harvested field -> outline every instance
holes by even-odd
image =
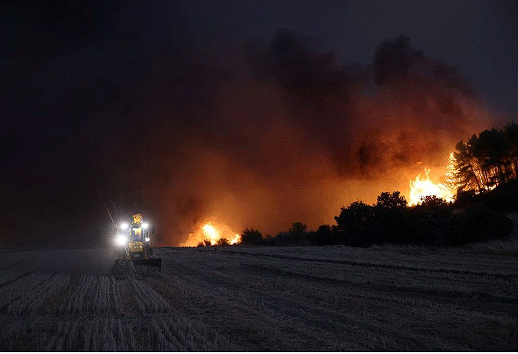
[[[335,246],[331,247],[285,247],[164,248],[155,250],[163,258],[162,272],[137,270],[118,280],[110,273],[115,256],[108,250],[82,250],[26,252],[0,252],[0,346],[3,350],[98,351],[162,351],[305,351],[390,350],[517,351],[518,344],[518,253],[470,249],[434,250],[406,247],[380,247],[368,249]]]

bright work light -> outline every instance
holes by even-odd
[[[116,239],[116,243],[121,246],[127,243],[127,237],[123,235],[118,235]]]

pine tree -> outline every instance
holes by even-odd
[[[454,171],[456,169],[456,177],[458,189],[462,191],[469,190],[474,190],[479,191],[482,189],[480,180],[478,176],[477,176],[475,164],[476,162],[474,157],[467,145],[460,141],[456,146],[457,151],[453,153],[455,161]]]

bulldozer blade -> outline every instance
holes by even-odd
[[[131,260],[135,266],[141,266],[139,265],[146,266],[156,267],[160,269],[161,269],[161,258],[135,258]]]

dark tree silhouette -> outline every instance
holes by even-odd
[[[229,246],[230,244],[229,240],[225,238],[221,238],[217,241],[216,245],[219,246]]]
[[[332,229],[330,225],[322,225],[318,227],[317,231],[313,233],[311,238],[312,244],[320,246],[325,245],[333,244],[337,241],[335,240],[334,239]]]
[[[374,208],[370,205],[366,204],[361,201],[355,201],[346,208],[342,206],[340,215],[335,217],[336,223],[335,231],[355,234],[360,233],[364,230],[367,222],[374,214]]]
[[[294,222],[289,230],[289,233],[294,234],[299,234],[304,233],[307,229],[307,225],[302,223],[303,222]]]
[[[494,128],[480,132],[478,136],[474,134],[465,144],[461,141],[456,145],[454,155],[455,159],[454,174],[453,178],[456,183],[458,191],[474,190],[476,192],[480,192],[488,190],[518,177],[518,126],[515,122],[510,122],[502,129]]]
[[[459,190],[463,191],[466,190],[474,190],[479,191],[482,189],[482,185],[476,172],[477,168],[476,161],[474,156],[469,146],[460,141],[456,146],[456,150],[454,153],[455,161],[455,165],[456,175],[454,176],[457,182]]]
[[[473,139],[472,146],[473,153],[479,162],[482,170],[485,184],[488,188],[493,186],[507,181],[507,172],[508,160],[506,155],[508,155],[504,140],[504,135],[502,131],[493,128],[490,130],[485,130],[479,134],[477,138]]]
[[[433,209],[442,209],[447,207],[450,205],[445,200],[434,195],[430,196],[426,196],[423,198],[421,198],[421,204],[417,205],[424,208]]]
[[[244,229],[241,235],[241,244],[246,245],[258,245],[262,244],[264,240],[263,237],[262,233],[258,230],[251,228],[248,228]]]
[[[377,198],[377,202],[376,206],[379,208],[389,210],[394,210],[403,209],[407,207],[407,202],[404,196],[401,196],[401,194],[398,190],[391,193],[389,192],[382,192]]]
[[[513,122],[509,122],[504,128],[505,141],[507,149],[509,155],[509,159],[512,167],[512,175],[514,179],[518,178],[518,124]]]
[[[205,247],[210,246],[212,245],[210,240],[208,239],[204,239],[206,240],[200,241],[197,245],[197,247]]]
[[[377,205],[371,206],[357,200],[346,207],[342,207],[340,215],[335,217],[337,225],[332,228],[333,238],[330,242],[341,243],[353,246],[369,246],[373,244],[393,243],[400,244],[416,244],[440,246],[446,246],[506,237],[512,229],[512,224],[506,216],[481,205],[474,207],[469,206],[460,208],[454,214],[454,205],[434,196],[428,196],[423,199],[421,204],[410,208],[406,207],[406,199],[396,192],[384,192],[379,195]],[[310,233],[314,244],[317,244],[316,233]],[[459,204],[455,204],[455,208],[459,208]],[[468,192],[461,192],[462,196]]]

